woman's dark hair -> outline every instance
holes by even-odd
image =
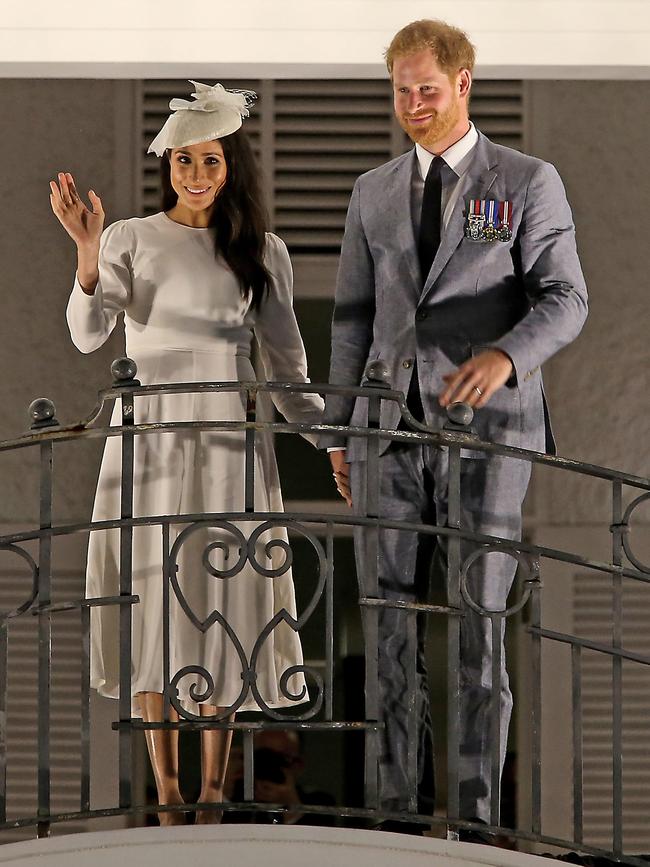
[[[226,182],[217,197],[209,225],[215,229],[215,253],[223,258],[238,279],[243,297],[250,297],[252,308],[258,308],[271,285],[271,275],[264,263],[264,255],[266,240],[267,219],[257,165],[246,132],[239,130],[220,139],[227,168]],[[162,190],[162,209],[166,212],[172,209],[177,202],[177,195],[171,184],[171,172],[169,152],[165,150],[160,165]]]

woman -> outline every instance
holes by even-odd
[[[78,270],[66,313],[73,342],[84,353],[102,346],[124,311],[127,354],[135,360],[142,383],[256,380],[249,357],[254,334],[268,380],[308,382],[304,349],[292,307],[292,271],[285,244],[276,236],[265,232],[264,211],[254,158],[241,126],[254,94],[194,83],[193,101],[171,100],[172,113],[150,147],[162,159],[163,211],[148,218],[117,221],[102,233],[104,214],[99,196],[90,190],[91,210],[82,203],[70,173],[60,173],[51,184],[51,208],[77,246]],[[204,630],[196,627],[217,611],[231,626],[250,664],[255,641],[276,612],[284,610],[295,616],[293,585],[281,545],[287,534],[279,528],[262,534],[242,560],[240,555],[257,524],[241,521],[236,528],[196,526],[181,539],[173,560],[179,589],[170,596],[170,679],[188,665],[205,669],[210,679],[190,672],[178,679],[176,693],[184,714],[202,716],[223,712],[234,704],[238,710],[259,709],[259,703],[243,684],[241,657],[219,620]],[[139,516],[244,511],[244,434],[239,431],[185,431],[135,436],[134,515]],[[163,557],[160,525],[133,529],[133,591],[141,600],[133,609],[132,676],[133,712],[152,722],[163,718]],[[256,685],[264,704],[273,707],[292,706],[305,698],[298,634],[282,621],[258,648]],[[243,394],[218,392],[135,397],[135,422],[245,419]],[[114,607],[93,608],[91,684],[104,696],[118,697],[118,615]],[[119,530],[91,533],[87,569],[87,597],[119,593]],[[147,731],[147,742],[161,804],[182,804],[178,783],[178,732]],[[231,732],[202,731],[202,802],[221,802]],[[110,520],[120,515],[120,437],[106,441],[92,520]],[[257,434],[255,457],[255,510],[281,512],[282,505],[274,455],[268,437]],[[274,394],[275,403],[289,421],[317,422],[323,406],[318,395]],[[159,813],[161,824],[183,823],[183,813]],[[197,822],[219,821],[219,813],[204,810],[197,813]],[[182,527],[171,525],[170,547]],[[259,575],[260,568],[280,573],[276,578]],[[112,421],[120,424],[117,406]]]

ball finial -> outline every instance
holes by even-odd
[[[390,387],[389,376],[389,370],[384,360],[378,359],[371,362],[366,366],[364,374],[365,380],[369,383]]]
[[[454,402],[447,406],[446,410],[449,421],[453,424],[459,426],[467,427],[473,422],[474,412],[471,406],[463,402]]]
[[[57,426],[59,423],[55,417],[55,405],[49,398],[38,398],[31,402],[28,410],[31,423],[31,429],[38,429],[44,427]]]
[[[122,357],[113,361],[111,365],[111,370],[114,380],[114,384],[118,386],[125,385],[134,381],[137,373],[137,365],[135,361],[127,357]]]

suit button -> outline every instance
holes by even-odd
[[[412,359],[407,359],[402,362],[402,364],[403,368],[407,369],[411,368],[413,363]]]
[[[415,316],[416,320],[420,321],[424,320],[428,317],[428,313],[424,310],[420,310],[418,311],[417,311]]]

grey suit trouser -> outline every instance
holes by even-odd
[[[416,697],[413,707],[417,718],[417,779],[418,811],[430,815],[433,807],[433,744],[424,648],[427,615],[419,615],[415,645],[408,638],[406,611],[381,607],[379,611],[379,716],[384,725],[379,763],[380,806],[387,810],[406,810],[410,788],[407,768],[409,704],[408,699],[408,672],[415,656]],[[491,621],[465,606],[461,624],[459,671],[460,683],[460,817],[489,821],[490,799],[490,769]],[[447,521],[448,452],[427,446],[393,443],[379,459],[380,517],[388,519],[445,526]],[[529,462],[489,455],[489,458],[461,458],[461,527],[469,531],[519,540],[521,531],[521,510],[530,475]],[[380,530],[377,568],[380,598],[396,600],[427,602],[431,579],[446,587],[446,538],[398,530]],[[472,598],[485,609],[503,611],[516,569],[516,561],[506,554],[492,552],[477,558],[468,571],[468,589]],[[501,761],[503,766],[512,701],[504,657],[502,652],[500,701],[501,705]],[[366,462],[351,463],[351,483],[355,512],[365,514]],[[358,527],[354,543],[359,577],[367,570],[366,531]],[[477,548],[476,543],[462,540],[461,561]]]

